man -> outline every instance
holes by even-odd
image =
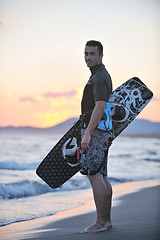
[[[102,231],[112,227],[111,219],[110,215],[111,211],[112,189],[107,177],[107,160],[109,144],[110,133],[106,130],[107,131],[101,131],[97,129],[97,125],[102,119],[103,121],[104,109],[109,98],[112,92],[112,82],[110,76],[102,63],[103,53],[103,47],[101,43],[97,41],[92,40],[87,42],[85,48],[85,61],[91,72],[91,76],[84,89],[81,105],[82,111],[82,115],[86,113],[91,112],[89,120],[86,117],[86,121],[82,130],[82,135],[81,146],[82,154],[80,162],[81,169],[81,173],[87,175],[90,181],[92,187],[96,210],[97,215],[96,222],[92,225],[83,230],[83,233],[92,233]],[[96,170],[91,169],[94,161],[98,163],[100,161],[102,162]]]

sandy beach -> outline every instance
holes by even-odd
[[[102,232],[91,234],[80,234],[80,231],[94,222],[95,216],[93,201],[89,202],[86,202],[85,206],[73,209],[51,216],[28,221],[11,224],[0,228],[0,239],[5,240],[24,240],[31,239],[29,240],[37,239],[41,240],[45,239],[60,240],[79,240],[83,239],[92,240],[104,239],[113,240],[119,239],[134,240],[138,239],[141,240],[160,240],[160,210],[159,206],[160,194],[160,179],[153,179],[155,180],[150,180],[126,183],[113,186],[114,196],[113,201],[112,216],[113,228],[109,230]],[[92,194],[90,189],[87,194]]]

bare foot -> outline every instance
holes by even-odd
[[[106,224],[108,229],[111,228],[112,228],[112,224],[110,220],[106,222]]]
[[[92,225],[85,229],[81,232],[79,233],[94,233],[107,230],[108,229],[112,227],[112,225],[110,221],[108,222],[107,222],[104,224],[96,223]]]

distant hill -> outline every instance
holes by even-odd
[[[153,122],[146,120],[139,119],[135,119],[122,133],[123,135],[138,136],[151,136],[160,137],[160,122]]]
[[[52,127],[44,128],[37,128],[28,126],[20,127],[9,126],[5,127],[0,127],[0,135],[1,133],[16,134],[49,134],[63,134],[72,126],[74,122],[76,122],[78,118],[71,118],[63,122]]]
[[[36,128],[28,126],[24,127],[15,127],[11,126],[5,127],[0,127],[0,134],[4,133],[5,134],[31,134],[58,134],[62,135],[72,126],[75,121],[76,123],[77,118],[71,118],[59,124],[52,127],[46,128]],[[139,119],[135,119],[123,132],[121,135],[124,136],[131,136],[136,137],[134,136],[153,137],[160,137],[160,122],[153,122],[146,120]]]

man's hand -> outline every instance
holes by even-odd
[[[83,151],[84,150],[88,150],[89,149],[89,145],[91,137],[91,134],[87,133],[85,133],[82,139],[81,144],[81,150]]]
[[[81,147],[82,151],[85,150],[89,149],[89,145],[91,137],[91,135],[94,131],[102,116],[105,106],[106,102],[104,101],[96,101],[95,104],[95,106],[92,112],[91,118],[88,125],[85,133],[83,138],[81,142]]]

